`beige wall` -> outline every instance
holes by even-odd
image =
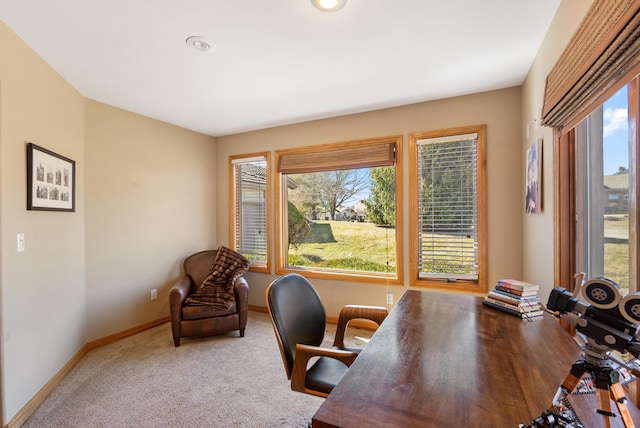
[[[85,290],[85,192],[84,99],[0,21],[0,232],[2,237],[0,322],[2,326],[1,345],[3,425],[36,394],[48,380],[64,366],[85,343],[86,313]],[[26,211],[26,151],[25,142],[32,142],[76,161],[76,212]],[[25,233],[26,251],[18,254],[16,246],[16,233]]]
[[[215,142],[213,138],[89,100],[86,104],[86,185],[87,189],[86,216],[86,259],[88,327],[87,340],[94,340],[168,315],[168,290],[181,272],[180,263],[185,256],[199,250],[215,247],[216,163]],[[158,300],[150,301],[150,290],[158,289]]]
[[[520,143],[520,87],[502,90],[346,116],[218,138],[217,178],[219,199],[217,210],[219,243],[228,245],[229,235],[228,221],[229,215],[228,160],[231,155],[312,145],[402,134],[404,142],[403,163],[408,166],[409,151],[408,146],[409,133],[470,125],[487,124],[488,190],[489,279],[490,283],[503,276],[521,277],[522,273],[521,252],[521,212],[524,205],[520,203],[523,185]],[[331,317],[337,316],[341,305],[352,303],[385,305],[386,285],[380,285],[313,279]],[[408,180],[409,168],[404,167],[404,206],[400,208],[405,226],[404,259],[405,286],[391,286],[395,302],[408,287],[409,280],[408,263],[409,259],[408,218],[409,191]],[[266,274],[250,273],[248,277],[251,288],[250,304],[265,306],[265,287],[276,277]]]
[[[520,132],[522,147],[520,162],[524,171],[526,149],[539,138],[543,139],[543,210],[541,214],[523,214],[523,279],[541,285],[541,296],[547,296],[553,287],[560,285],[567,286],[569,284],[554,284],[553,173],[553,133],[551,128],[536,126],[535,119],[540,117],[543,103],[545,79],[579,24],[593,0],[563,0],[524,83],[522,91],[522,119],[523,125]],[[521,204],[524,208],[524,186]],[[529,136],[526,135],[526,125],[529,125]]]
[[[0,297],[2,426],[14,419],[29,402],[88,342],[168,316],[167,291],[180,274],[180,263],[185,256],[201,249],[215,247],[216,165],[215,139],[83,98],[0,21],[0,237]],[[76,213],[26,211],[26,141],[33,142],[77,161]],[[25,233],[26,252],[16,252],[16,233]],[[150,301],[151,288],[158,289],[158,300]]]

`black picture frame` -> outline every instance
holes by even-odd
[[[75,161],[31,143],[27,143],[27,210],[60,211],[75,212]]]

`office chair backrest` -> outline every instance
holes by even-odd
[[[319,346],[323,341],[326,325],[326,312],[318,294],[310,282],[299,274],[286,274],[273,281],[267,289],[267,305],[278,340],[288,378],[290,378],[292,373],[296,344]]]

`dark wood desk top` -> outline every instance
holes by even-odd
[[[313,427],[461,427],[517,427],[518,423],[529,423],[549,406],[559,386],[580,354],[580,348],[550,314],[529,322],[483,306],[481,297],[409,290],[402,297],[341,381],[321,406],[313,418]]]

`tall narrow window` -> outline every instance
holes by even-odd
[[[452,130],[411,134],[412,164],[416,167],[412,172],[412,206],[411,210],[412,232],[412,282],[416,285],[432,285],[450,288],[475,288],[484,287],[484,276],[486,271],[485,210],[484,127],[471,127]]]
[[[350,280],[397,284],[402,280],[397,242],[402,237],[397,210],[401,170],[395,159],[399,157],[401,137],[393,137],[365,140],[286,150],[276,152],[278,171],[280,175],[279,186],[278,273],[296,271],[312,277],[329,277]]]
[[[269,153],[242,157],[231,157],[231,182],[233,198],[232,211],[230,215],[232,227],[231,234],[233,248],[242,254],[252,262],[252,270],[268,272],[268,250],[269,246],[268,231],[268,211],[269,167],[268,163]]]
[[[634,238],[630,233],[630,190],[629,181],[630,173],[635,175],[635,165],[629,163],[630,146],[628,108],[628,86],[624,86],[575,127],[575,141],[576,231],[576,270],[585,272],[587,278],[599,277],[603,276],[615,281],[621,288],[624,294],[629,293],[630,279],[630,244],[635,245]]]

